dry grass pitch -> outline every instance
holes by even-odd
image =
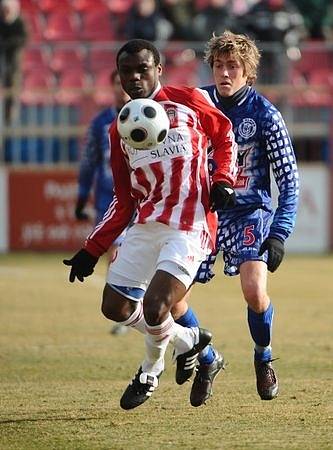
[[[276,309],[274,329],[274,356],[280,358],[275,364],[281,386],[279,399],[269,402],[262,402],[256,394],[252,357],[252,345],[246,324],[246,309],[241,298],[238,278],[231,279],[221,275],[221,262],[218,262],[218,274],[208,286],[196,286],[191,304],[200,316],[202,325],[213,330],[215,347],[223,351],[229,363],[226,372],[217,378],[213,397],[205,407],[192,408],[189,403],[190,382],[184,386],[176,386],[170,351],[167,360],[167,369],[162,377],[160,386],[151,399],[141,407],[128,413],[119,408],[119,398],[138,367],[143,355],[143,340],[134,330],[125,336],[114,337],[109,334],[110,324],[99,313],[100,296],[104,281],[105,264],[100,262],[96,273],[83,284],[70,285],[67,281],[67,269],[61,263],[63,255],[39,254],[12,254],[0,256],[0,448],[4,450],[21,449],[113,449],[119,450],[164,449],[333,449],[332,371],[333,289],[333,256],[288,257],[276,274],[270,276],[270,293]]]

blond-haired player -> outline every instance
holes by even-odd
[[[241,288],[247,305],[248,326],[254,343],[254,362],[258,395],[264,400],[270,400],[278,396],[278,381],[272,365],[271,335],[274,310],[267,289],[267,270],[274,273],[284,257],[284,242],[294,228],[299,188],[298,173],[292,144],[287,128],[279,111],[263,96],[252,87],[256,79],[260,56],[256,43],[246,36],[228,31],[219,36],[214,36],[208,41],[205,59],[212,69],[214,84],[201,89],[212,103],[231,120],[238,148],[238,175],[236,183],[236,205],[219,212],[219,225],[217,243],[217,252],[208,257],[199,270],[196,281],[206,282],[214,276],[211,270],[219,250],[223,253],[225,275],[240,275]],[[190,399],[193,406],[201,406],[211,395],[213,380],[222,368],[222,364],[215,360],[208,364],[200,364],[192,387]],[[279,191],[277,208],[273,211],[271,193],[271,169]],[[191,326],[193,322],[185,320],[187,312],[178,319],[183,326]],[[174,318],[181,315],[176,309],[183,307],[184,303],[178,303],[173,310]],[[210,162],[214,173],[214,161]]]

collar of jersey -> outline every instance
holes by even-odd
[[[241,105],[245,100],[247,96],[250,91],[250,87],[246,85],[245,85],[236,92],[231,96],[227,97],[223,97],[220,95],[215,86],[214,92],[214,96],[217,102],[219,102],[223,109],[227,110],[237,105]]]
[[[150,96],[149,96],[146,98],[154,99],[154,98],[161,89],[162,87],[160,82],[158,82],[157,86],[153,92],[152,92]]]

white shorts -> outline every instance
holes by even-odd
[[[117,257],[110,267],[107,277],[107,283],[111,285],[131,287],[138,288],[146,290],[152,278],[157,270],[162,270],[171,274],[184,284],[187,289],[191,284],[201,263],[211,251],[208,248],[207,239],[202,239],[202,232],[196,231],[188,232],[174,229],[164,224],[157,222],[149,222],[145,224],[135,224],[128,231],[122,244],[118,250]]]

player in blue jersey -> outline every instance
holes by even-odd
[[[102,220],[104,214],[107,210],[114,196],[113,185],[113,180],[110,167],[110,158],[109,129],[111,124],[116,118],[118,113],[122,107],[129,99],[127,93],[123,90],[117,70],[114,70],[110,76],[110,82],[114,97],[114,106],[106,108],[100,112],[93,118],[88,131],[85,146],[80,164],[78,179],[78,196],[75,209],[75,215],[78,220],[90,220],[89,215],[84,211],[92,189],[94,190],[95,222],[96,224]],[[108,260],[113,261],[116,254],[117,248],[123,237],[121,235],[110,248],[108,252]],[[128,331],[127,327],[116,324],[111,331],[112,334],[123,334]]]
[[[97,224],[102,218],[112,200],[113,196],[113,181],[109,162],[110,156],[109,136],[108,134],[111,123],[115,120],[119,111],[129,98],[121,86],[120,79],[116,70],[110,74],[110,80],[114,95],[114,106],[105,109],[97,114],[92,121],[89,128],[82,159],[80,165],[78,180],[79,184],[77,201],[75,211],[75,215],[78,220],[89,220],[88,214],[84,211],[92,188],[94,187],[95,201],[95,210],[96,214],[95,221]]]
[[[225,265],[224,270],[225,275],[240,275],[241,288],[248,307],[248,322],[250,333],[254,342],[254,362],[258,395],[264,400],[270,400],[278,396],[278,381],[272,365],[271,335],[274,309],[267,292],[267,269],[271,272],[275,272],[284,257],[284,243],[294,228],[299,188],[298,173],[294,152],[288,131],[279,111],[263,96],[252,87],[255,80],[260,57],[257,47],[247,36],[236,34],[226,31],[220,36],[213,36],[208,43],[205,59],[212,69],[215,84],[201,89],[210,99],[232,122],[238,149],[238,164],[239,168],[236,190],[237,205],[218,212],[219,218],[219,226],[217,242],[217,251],[203,263],[198,273],[196,281],[205,283],[213,277],[212,269],[218,252],[222,250]],[[193,406],[199,406],[207,400],[211,394],[213,380],[222,367],[213,361],[210,365],[200,364],[192,386],[190,399]],[[272,205],[270,168],[279,191],[278,206],[274,212]],[[177,305],[173,312],[174,316],[179,316]]]
[[[124,104],[130,99],[122,88],[118,73],[115,69],[110,76],[110,81],[114,96],[114,106],[104,109],[95,116],[90,125],[82,158],[80,165],[78,179],[78,196],[75,209],[75,215],[78,220],[89,220],[89,215],[84,211],[92,189],[94,189],[95,222],[96,224],[102,220],[104,214],[107,210],[114,196],[113,185],[113,180],[109,163],[110,159],[109,130],[111,124],[116,118],[118,113]],[[111,247],[109,251],[109,259],[113,261],[119,241],[117,241]]]

